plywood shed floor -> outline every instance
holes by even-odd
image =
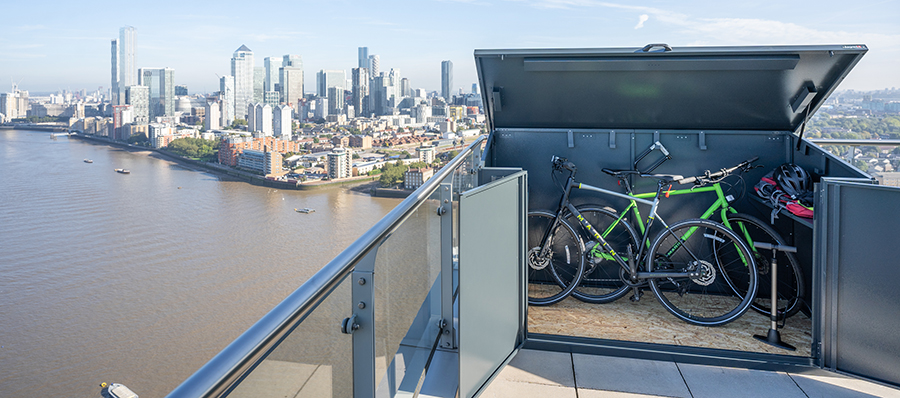
[[[717,327],[703,327],[691,325],[676,318],[665,310],[650,291],[645,291],[639,302],[632,302],[627,296],[608,304],[589,304],[570,297],[559,303],[547,307],[528,306],[528,332],[546,334],[665,344],[671,345],[713,348],[809,357],[812,339],[811,332],[811,320],[801,312],[787,319],[784,329],[779,329],[783,341],[798,348],[795,352],[774,347],[754,339],[753,334],[766,335],[770,327],[769,318],[750,309],[740,318],[726,325]]]

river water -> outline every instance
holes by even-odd
[[[0,397],[62,396],[67,397],[99,397],[99,382],[121,382],[145,398],[165,396],[399,203],[396,199],[375,198],[340,188],[320,191],[287,191],[255,186],[186,167],[150,152],[136,152],[64,137],[52,140],[49,133],[0,129]],[[299,214],[293,209],[303,207],[315,208],[315,214]],[[130,168],[130,175],[115,173],[114,168]]]

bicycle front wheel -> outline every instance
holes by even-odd
[[[675,316],[691,324],[702,326],[717,326],[726,324],[742,316],[749,308],[757,287],[757,274],[751,254],[745,243],[735,233],[718,222],[700,219],[687,219],[675,223],[658,235],[649,249],[648,269],[652,272],[697,273],[692,277],[649,278],[651,288],[663,306]],[[729,281],[741,291],[749,293],[741,295],[735,292]]]
[[[744,239],[753,253],[759,278],[759,285],[756,296],[751,305],[754,310],[768,316],[771,312],[771,290],[772,260],[771,251],[753,248],[753,242],[760,242],[781,245],[785,245],[785,240],[771,227],[755,217],[741,213],[727,214],[727,220],[731,229]],[[777,296],[776,305],[777,313],[787,318],[797,313],[800,309],[805,292],[802,271],[796,258],[792,253],[778,251],[775,258],[777,262]]]
[[[563,219],[559,220],[554,226],[555,214],[547,211],[533,211],[528,213],[528,229],[526,266],[528,271],[528,304],[533,305],[550,305],[565,299],[580,282],[584,272],[584,247],[583,242],[571,225]],[[546,235],[549,242],[549,249],[542,253],[542,240]]]
[[[597,304],[602,304],[612,302],[627,294],[629,287],[624,281],[620,273],[622,269],[618,262],[607,252],[599,247],[595,250],[588,250],[585,254],[585,272],[580,284],[572,291],[572,296],[582,301]],[[577,208],[584,218],[610,245],[618,254],[627,260],[628,247],[630,244],[635,254],[639,250],[637,232],[624,218],[620,218],[616,211],[609,207],[583,206]],[[588,239],[592,240],[596,246],[600,244],[587,233]],[[579,220],[573,220],[569,221],[575,225]]]

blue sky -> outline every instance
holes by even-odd
[[[440,90],[440,61],[450,59],[454,64],[454,85],[468,91],[476,80],[473,49],[532,48],[639,47],[649,43],[667,43],[672,46],[709,46],[811,44],[867,44],[870,50],[839,88],[865,90],[900,87],[900,0],[814,1],[709,1],[705,0],[614,2],[583,0],[392,0],[373,2],[348,0],[268,2],[229,1],[204,2],[186,1],[123,2],[93,1],[68,2],[10,1],[0,7],[4,13],[0,38],[0,92],[9,90],[10,81],[18,81],[20,88],[35,92],[105,88],[110,86],[110,39],[116,38],[120,27],[130,25],[137,29],[137,66],[175,68],[176,84],[186,84],[191,93],[215,91],[218,85],[216,75],[229,75],[231,54],[243,44],[253,50],[259,67],[265,57],[299,53],[303,58],[307,91],[314,87],[316,70],[355,68],[358,47],[367,45],[370,54],[379,54],[381,70],[399,69],[402,77],[410,78],[411,87]]]

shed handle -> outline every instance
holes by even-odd
[[[664,51],[664,52],[671,51],[672,51],[672,49],[668,44],[662,43],[652,43],[654,44],[649,44],[645,46],[641,49],[641,52],[648,52],[652,49],[658,47],[662,47]]]

